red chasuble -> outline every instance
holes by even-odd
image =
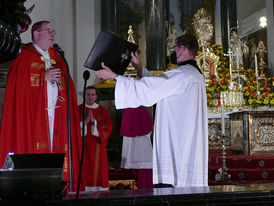
[[[47,107],[47,81],[45,81],[45,59],[33,46],[31,42],[23,47],[19,56],[12,62],[8,72],[8,77],[3,109],[1,125],[0,146],[0,166],[2,166],[6,156],[10,151],[16,154],[39,153],[65,153],[65,159],[63,167],[64,177],[64,181],[69,181],[68,142],[67,129],[67,76],[65,63],[54,49],[50,48],[49,51],[52,66],[61,69],[62,72],[55,112],[53,143],[53,150],[50,152],[50,137],[48,116]],[[73,171],[73,190],[75,191],[77,187],[81,142],[81,134],[80,130],[78,109],[76,95],[73,81],[69,77],[70,99],[71,131],[71,136]]]
[[[82,182],[84,186],[93,187],[101,187],[108,188],[108,167],[107,150],[107,146],[108,138],[110,137],[113,126],[111,119],[107,111],[107,109],[99,105],[97,108],[86,108],[86,114],[88,114],[88,111],[91,110],[95,120],[97,121],[97,126],[99,137],[91,135],[91,130],[92,124],[89,122],[86,126],[87,130],[87,134],[85,137],[85,149],[83,165],[83,169]],[[83,105],[79,105],[79,109],[82,114]]]

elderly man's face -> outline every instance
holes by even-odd
[[[53,28],[50,23],[44,23],[40,26],[42,27],[36,31],[35,32],[34,43],[36,44],[44,50],[46,50],[52,47],[55,34],[55,32]]]
[[[92,105],[94,104],[97,99],[97,97],[96,90],[94,89],[88,89],[86,92],[86,104],[91,106]]]

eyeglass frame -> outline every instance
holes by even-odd
[[[177,45],[172,47],[171,48],[171,49],[175,49],[176,47],[179,48],[183,45]]]
[[[41,30],[37,30],[37,32],[41,32],[46,31],[49,33],[47,34],[52,34],[52,32],[55,36],[56,34],[55,30],[45,29]]]

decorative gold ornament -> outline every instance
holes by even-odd
[[[207,12],[204,8],[200,8],[194,16],[193,20],[193,24],[195,33],[198,40],[199,46],[202,47],[208,48],[210,43],[210,41],[213,35],[213,25],[211,22],[211,17],[208,11]]]
[[[217,70],[217,66],[219,59],[219,57],[212,52],[208,50],[206,51],[200,52],[200,54],[199,55],[195,57],[197,64],[202,71],[205,77],[206,82],[207,81],[211,79],[209,78],[214,75],[217,77],[218,75]]]
[[[132,42],[130,43],[135,43],[134,36],[133,38],[134,31],[133,33],[132,25],[129,25],[128,33],[128,37],[127,41]]]
[[[47,59],[43,56],[41,56],[41,60],[45,62],[48,61],[52,62],[50,63],[52,64],[56,64],[56,61],[53,59]]]
[[[268,154],[273,154],[274,150],[274,133],[272,132],[274,128],[274,114],[268,113],[270,114],[254,114],[248,115],[249,121],[249,134],[250,136],[249,141],[250,153],[251,155],[258,154],[265,154],[270,153]]]
[[[158,70],[151,70],[149,71],[153,73],[157,76],[160,76],[161,74],[165,72],[166,71]]]
[[[217,77],[218,76],[217,71],[217,64],[219,60],[219,57],[213,53],[209,47],[211,38],[212,38],[213,34],[213,25],[211,22],[211,17],[208,11],[207,11],[203,8],[202,8],[198,10],[194,16],[193,21],[193,25],[196,36],[198,40],[199,46],[202,50],[199,55],[195,58],[199,67],[200,67],[205,77],[206,82],[207,81],[211,79],[209,78],[214,75]]]
[[[137,71],[136,70],[131,63],[130,63],[127,68],[124,74],[126,76],[135,76],[137,75]],[[128,36],[127,41],[133,43],[135,43],[134,36],[133,38],[134,31],[133,33],[132,25],[129,25],[128,34]]]
[[[53,59],[49,60],[51,61],[51,64],[56,64],[56,61]]]
[[[100,79],[100,83],[92,85],[96,88],[114,88],[115,86],[115,82],[111,79],[105,79],[107,80]]]
[[[244,99],[243,94],[241,91],[233,90],[225,90],[227,91],[223,91],[220,93],[221,101],[222,102],[224,103],[224,106],[237,107],[245,105],[245,103],[246,103]]]

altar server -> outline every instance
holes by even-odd
[[[140,79],[129,78],[124,76],[117,75],[108,67],[102,63],[103,70],[96,71],[96,75],[101,78],[106,79],[110,78],[116,81],[115,96],[115,104],[117,109],[129,108],[130,107],[134,108],[141,105],[146,106],[151,106],[157,103],[154,126],[153,151],[153,184],[157,184],[171,185],[177,187],[183,187],[208,186],[208,130],[207,107],[207,102],[204,78],[194,59],[199,47],[196,37],[190,34],[186,34],[177,38],[174,47],[177,59],[178,67],[165,72],[158,77],[141,66],[137,53],[133,54],[131,62],[136,69]]]

